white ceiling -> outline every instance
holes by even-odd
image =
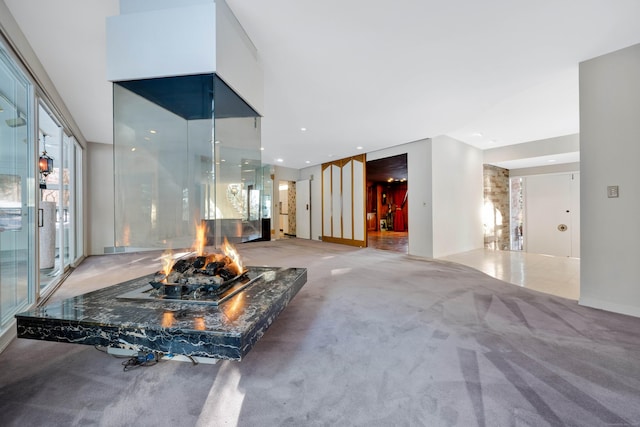
[[[226,0],[259,51],[265,78],[265,107],[262,123],[263,161],[300,168],[359,153],[358,145],[366,152],[444,134],[483,149],[577,133],[579,129],[578,96],[578,63],[640,42],[640,0],[541,0],[530,2],[507,0],[398,0],[394,2],[375,0],[328,0],[317,2],[294,0]],[[106,144],[112,141],[111,85],[105,79],[105,17],[118,14],[118,0],[4,0],[49,74],[87,140]]]

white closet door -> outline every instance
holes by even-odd
[[[322,189],[323,211],[323,241],[345,244],[362,247],[366,246],[366,217],[365,210],[366,202],[365,156],[361,155],[328,163],[322,165],[323,184]]]

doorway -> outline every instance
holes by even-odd
[[[296,181],[279,181],[278,189],[279,191],[278,214],[276,239],[282,239],[296,236]]]
[[[527,252],[559,256],[580,257],[579,248],[579,198],[574,196],[579,195],[579,173],[531,176],[526,178],[525,192],[526,196],[525,209],[525,223],[524,238],[525,248]]]
[[[311,239],[311,190],[310,179],[296,181],[296,237],[307,239]]]
[[[579,198],[580,176],[579,172],[569,173],[539,175],[511,178],[512,204],[512,217],[516,217],[516,240],[512,239],[512,249],[541,254],[580,258],[580,209]],[[513,199],[519,200],[517,204],[513,205]]]
[[[366,169],[367,181],[367,242],[370,247],[404,253],[408,253],[408,187],[407,154],[400,155],[376,160],[368,161]]]

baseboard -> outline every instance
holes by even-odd
[[[604,301],[596,298],[584,297],[579,298],[579,305],[588,307],[612,312],[636,317],[640,317],[640,307],[635,306],[631,306]]]

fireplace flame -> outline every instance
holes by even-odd
[[[222,250],[227,257],[231,260],[229,267],[234,269],[236,275],[242,274],[243,270],[243,265],[238,252],[228,241],[225,236],[224,241],[222,246]]]
[[[161,257],[161,262],[162,266],[161,273],[167,276],[171,273],[174,263],[175,265],[175,260],[173,256],[173,254],[171,250],[167,250],[169,251],[164,252]]]
[[[206,243],[206,226],[203,222],[199,225],[196,225],[196,239],[193,244],[192,249],[196,252],[198,256],[202,256],[206,254],[204,250]]]

